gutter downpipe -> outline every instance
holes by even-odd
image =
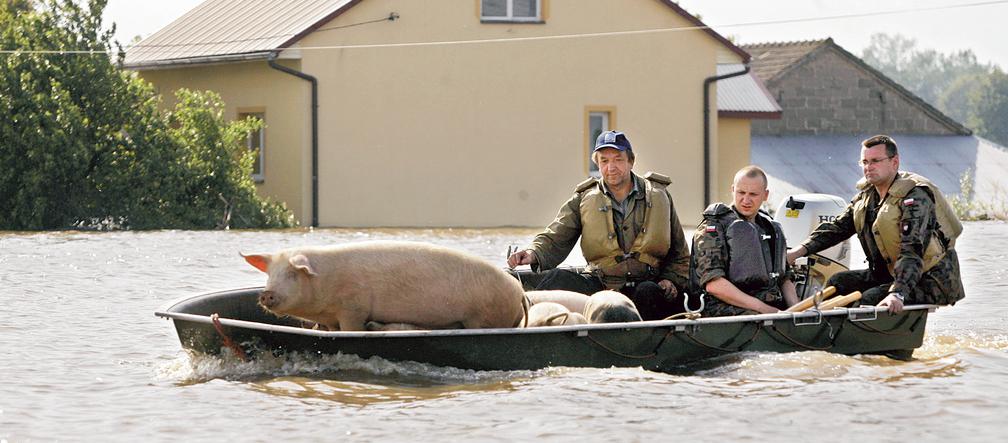
[[[311,114],[312,126],[311,135],[312,141],[311,154],[312,158],[311,169],[311,189],[312,210],[311,227],[318,227],[318,119],[318,81],[316,77],[304,73],[281,65],[276,62],[278,52],[272,52],[267,59],[270,67],[285,73],[298,77],[311,83]]]
[[[734,72],[719,76],[713,76],[705,78],[703,90],[703,143],[704,177],[704,209],[711,203],[710,196],[711,190],[710,182],[711,178],[710,155],[710,106],[709,102],[710,90],[710,84],[728,78],[744,75],[750,72],[751,68],[747,62],[742,71]]]

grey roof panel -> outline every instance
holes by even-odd
[[[775,208],[784,196],[801,193],[827,193],[850,199],[855,193],[855,184],[862,176],[861,168],[857,164],[860,154],[860,142],[872,134],[855,136],[843,135],[801,136],[753,136],[751,140],[751,162],[762,167],[770,177],[770,207]],[[999,204],[1008,200],[1008,148],[976,136],[940,136],[894,135],[900,150],[901,170],[913,171],[931,179],[946,195],[960,194],[960,179],[968,173],[974,184],[973,198],[976,202]]]
[[[724,79],[717,82],[717,105],[719,111],[755,113],[781,113],[781,108],[759,79],[751,72],[744,75]],[[717,69],[717,75],[723,75],[735,72],[741,72],[745,66],[741,64],[718,64]]]
[[[353,1],[351,0],[207,0],[162,29],[127,50],[125,65],[129,67],[155,66],[170,60],[178,61],[244,54],[266,53],[283,47],[301,33],[329,17]]]

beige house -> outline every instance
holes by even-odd
[[[154,84],[169,103],[176,88],[215,90],[224,98],[229,118],[262,117],[267,129],[250,137],[249,147],[262,149],[256,176],[260,192],[287,203],[303,224],[327,227],[544,226],[576,185],[592,172],[588,148],[598,130],[617,129],[627,132],[638,156],[636,171],[654,170],[674,177],[670,189],[684,224],[695,224],[706,201],[726,199],[731,174],[749,161],[750,119],[779,117],[780,109],[755,76],[745,73],[749,55],[672,2],[663,0],[308,0],[293,2],[268,0],[209,0],[127,51],[126,65]],[[705,143],[705,114],[709,137]]]

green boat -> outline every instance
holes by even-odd
[[[156,316],[172,320],[183,348],[193,352],[214,355],[229,347],[237,354],[268,352],[279,354],[289,352],[332,354],[354,354],[362,358],[379,357],[393,361],[410,361],[475,370],[534,370],[549,367],[641,367],[653,371],[674,372],[692,363],[737,352],[789,352],[815,350],[844,354],[882,354],[901,359],[910,359],[914,350],[922,345],[928,314],[937,308],[933,305],[909,305],[900,314],[892,315],[883,308],[871,307],[708,318],[522,328],[363,332],[322,331],[304,328],[297,319],[276,317],[257,305],[260,287],[224,291],[192,296],[173,303],[155,312]],[[522,273],[522,281],[527,287],[535,284],[537,275]]]

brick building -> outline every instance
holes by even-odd
[[[741,47],[752,55],[751,68],[781,107],[781,118],[776,120],[752,120],[751,161],[764,167],[770,177],[770,207],[775,208],[786,195],[811,192],[832,194],[847,198],[854,196],[854,184],[863,174],[857,163],[861,140],[879,133],[893,135],[900,147],[901,168],[930,177],[947,195],[960,194],[960,180],[967,175],[974,183],[972,198],[983,203],[1008,200],[1008,150],[997,144],[976,136],[967,128],[827,38],[823,40],[795,42],[754,44]]]

